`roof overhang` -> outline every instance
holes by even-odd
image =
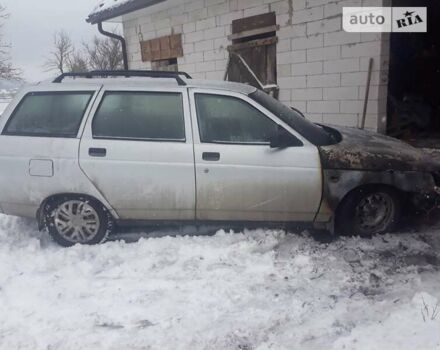
[[[101,3],[89,16],[86,20],[88,23],[95,24],[113,19],[144,8],[166,1],[167,0],[130,0],[126,1],[121,1],[120,5],[116,4],[112,6],[105,6],[105,2]]]

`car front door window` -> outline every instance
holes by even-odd
[[[277,124],[270,119],[250,104],[236,97],[208,94],[195,94],[195,98],[198,118],[200,136],[202,143],[220,143],[243,144],[269,144],[270,140],[277,132]]]

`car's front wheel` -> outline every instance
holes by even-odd
[[[338,208],[336,218],[336,232],[342,234],[352,234],[367,237],[375,234],[379,234],[393,231],[399,221],[401,212],[401,207],[399,193],[391,188],[378,186],[360,188],[347,195]]]
[[[78,244],[86,244],[90,245],[97,244],[104,242],[112,231],[113,225],[113,221],[109,212],[97,201],[91,198],[84,196],[63,196],[49,201],[45,207],[45,220],[49,233],[53,240],[62,246],[69,247]]]

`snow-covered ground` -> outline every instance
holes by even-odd
[[[326,244],[317,243],[306,233],[289,233],[273,230],[257,230],[234,234],[219,231],[215,236],[141,238],[137,243],[110,242],[100,246],[76,246],[70,249],[61,249],[37,231],[34,222],[0,216],[0,349],[13,349],[83,349],[216,349],[258,350],[275,349],[419,349],[440,349],[440,317],[436,308],[440,295],[440,228],[432,228],[419,232],[380,236],[371,239],[345,238]]]
[[[16,89],[12,89],[8,90],[4,89],[0,89],[0,116],[1,116],[13,98],[17,91]]]
[[[10,102],[10,100],[6,100],[0,99],[0,117],[6,109]]]

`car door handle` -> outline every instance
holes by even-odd
[[[105,157],[107,152],[105,148],[89,148],[89,156],[94,157]]]
[[[214,152],[204,152],[202,155],[202,159],[206,161],[219,161],[220,159],[220,153]]]

